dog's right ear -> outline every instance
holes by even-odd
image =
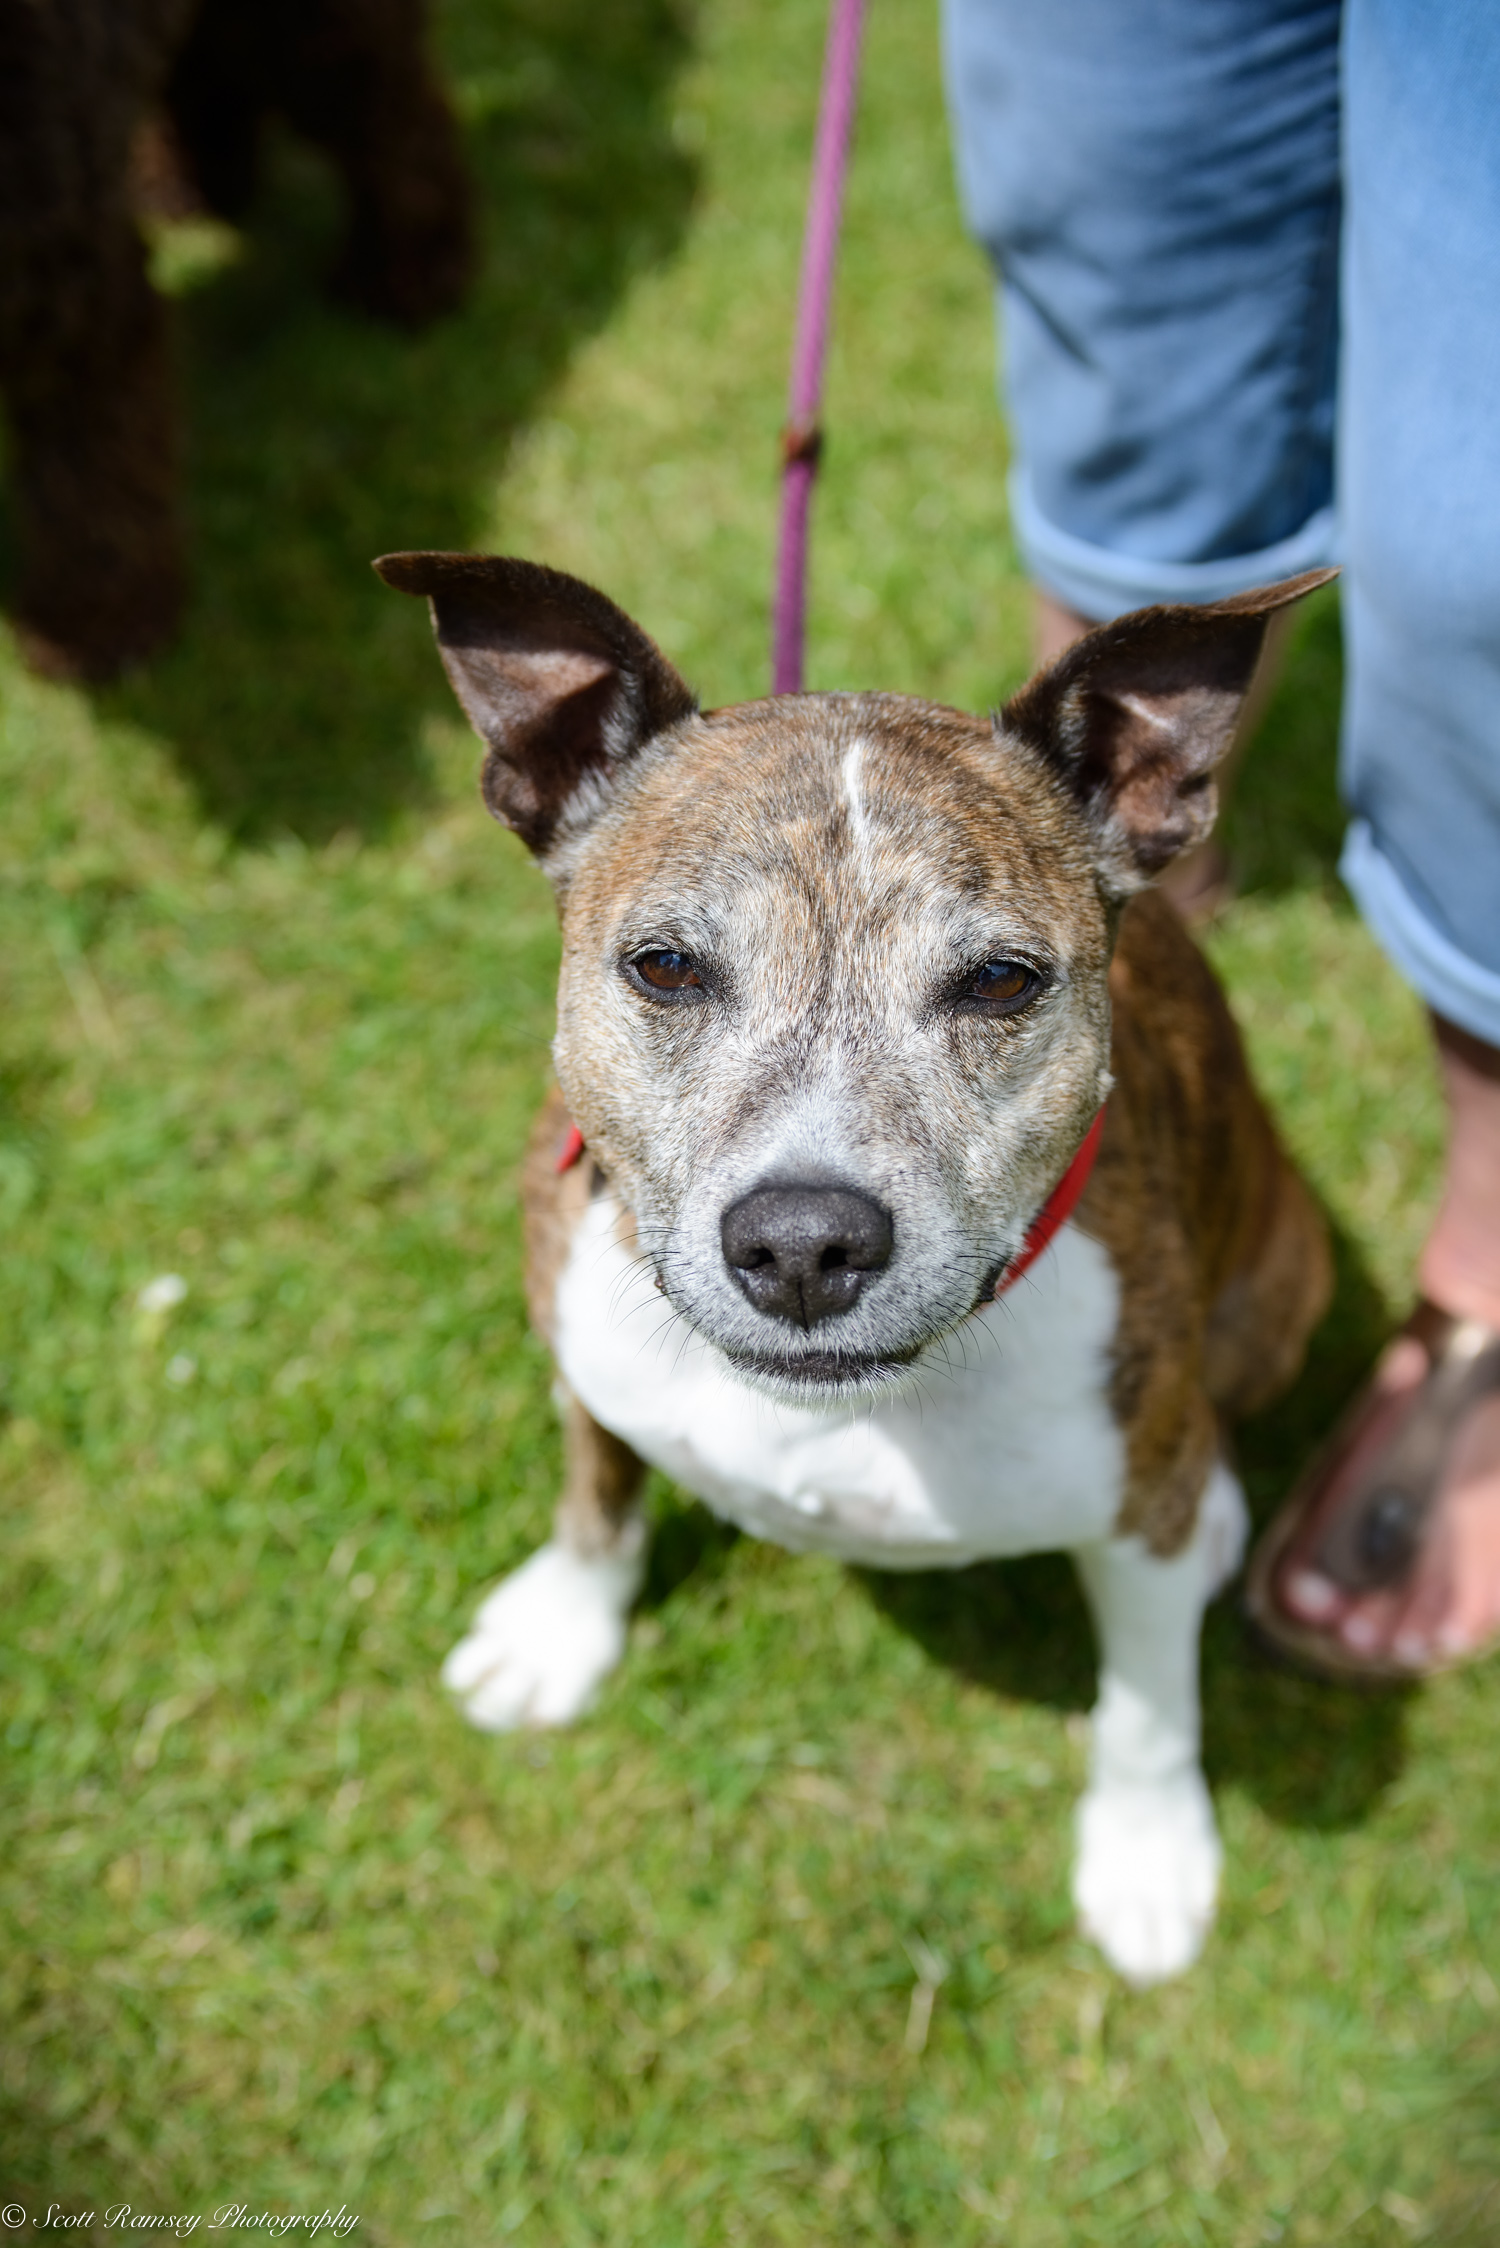
[[[509,558],[418,551],[381,556],[372,566],[394,589],[428,598],[440,655],[459,702],[487,749],[481,785],[488,809],[544,859],[570,811],[576,818],[617,769],[649,739],[694,712],[697,700],[650,639],[604,596],[579,580],[543,566]]]
[[[1088,633],[1028,683],[999,716],[1002,729],[1028,743],[1068,789],[1093,832],[1096,869],[1106,892],[1119,900],[1144,885],[1211,830],[1218,805],[1212,774],[1231,746],[1238,716],[1260,654],[1269,617],[1338,575],[1328,568],[1209,604],[1157,606],[1129,613]]]

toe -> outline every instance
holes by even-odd
[[[1353,1654],[1363,1657],[1383,1657],[1390,1654],[1400,1612],[1400,1602],[1390,1593],[1373,1593],[1350,1602],[1337,1624],[1338,1636]]]
[[[451,1693],[470,1693],[493,1666],[493,1660],[484,1640],[475,1631],[475,1638],[462,1640],[443,1663],[443,1682]]]
[[[503,1649],[477,1631],[457,1644],[444,1661],[441,1674],[443,1683],[451,1691],[461,1695],[471,1693],[498,1667],[503,1667]]]
[[[1096,1942],[1113,1968],[1135,1987],[1144,1988],[1183,1973],[1201,1953],[1209,1923],[1209,1914],[1188,1910],[1183,1901],[1140,1896],[1118,1900],[1108,1914],[1083,1920],[1084,1931]]]
[[[1309,1567],[1288,1571],[1281,1587],[1283,1601],[1289,1612],[1306,1622],[1320,1624],[1333,1620],[1346,1605],[1346,1597],[1330,1579]]]
[[[485,1675],[473,1690],[463,1695],[464,1715],[478,1729],[490,1732],[503,1732],[516,1729],[530,1721],[532,1682],[527,1674],[516,1666],[502,1664]]]

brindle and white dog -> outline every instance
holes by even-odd
[[[430,598],[441,658],[485,745],[484,798],[533,850],[557,891],[564,931],[554,1095],[541,1114],[524,1174],[531,1307],[567,1385],[567,1475],[553,1538],[486,1600],[444,1673],[480,1727],[566,1723],[586,1709],[620,1655],[643,1568],[642,1475],[649,1461],[755,1535],[879,1567],[922,1569],[1053,1548],[1073,1554],[1097,1623],[1103,1661],[1073,1887],[1083,1923],[1124,1975],[1142,1984],[1188,1966],[1212,1923],[1221,1850],[1199,1765],[1198,1638],[1202,1608],[1239,1559],[1245,1512],[1222,1446],[1225,1420],[1267,1400],[1292,1377],[1329,1291],[1324,1231],[1257,1098],[1223,997],[1173,912],[1146,885],[1213,822],[1215,781],[1270,615],[1322,581],[1322,573],[1208,607],[1150,608],[1096,630],[1034,679],[992,722],[890,694],[804,694],[706,713],[652,642],[596,590],[515,559],[408,553],[376,565],[389,585]],[[995,1292],[1107,1097],[1099,1161],[1075,1216],[1013,1293]],[[571,1118],[588,1155],[559,1171]]]

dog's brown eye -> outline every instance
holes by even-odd
[[[690,957],[678,952],[664,949],[650,951],[637,955],[631,964],[642,981],[655,990],[665,993],[674,993],[691,988],[701,988],[701,979]]]
[[[1007,1014],[1017,1012],[1026,1005],[1041,987],[1043,979],[1024,962],[1001,958],[988,961],[974,973],[958,994],[958,1005],[962,1011]]]
[[[975,996],[1008,1001],[1020,996],[1033,980],[1030,970],[1015,961],[990,961],[978,972],[971,987]]]

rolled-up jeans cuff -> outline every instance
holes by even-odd
[[[1368,926],[1390,958],[1436,1013],[1486,1043],[1500,1048],[1500,975],[1476,963],[1437,928],[1383,852],[1368,822],[1356,817],[1348,828],[1339,871]]]
[[[1086,618],[1099,623],[1152,603],[1206,603],[1329,564],[1336,559],[1336,526],[1333,508],[1320,509],[1289,537],[1259,551],[1208,562],[1183,564],[1143,560],[1080,540],[1051,524],[1037,507],[1025,469],[1013,467],[1008,484],[1012,524],[1027,571],[1036,584]]]

